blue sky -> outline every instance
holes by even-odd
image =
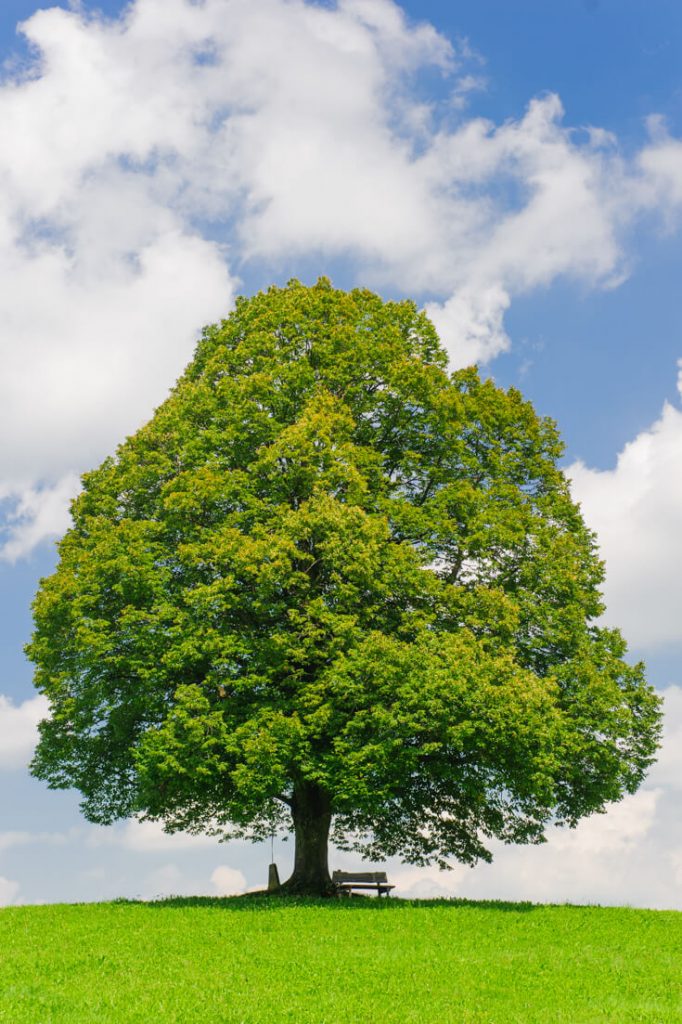
[[[234,295],[297,276],[310,280],[326,272],[342,287],[363,282],[389,296],[410,296],[428,305],[455,366],[474,358],[503,385],[518,385],[540,411],[557,419],[566,442],[566,469],[606,557],[608,611],[667,698],[669,739],[647,787],[620,807],[540,849],[501,851],[494,866],[442,876],[392,865],[403,891],[681,906],[682,836],[679,825],[682,713],[682,586],[678,568],[682,555],[682,416],[678,380],[682,326],[678,281],[682,252],[682,13],[677,3],[599,0],[392,4],[389,0],[349,0],[339,5],[265,0],[256,14],[238,0],[145,0],[73,5],[39,13],[40,3],[6,0],[0,11],[0,46],[5,64],[0,109],[6,143],[0,159],[0,265],[6,298],[0,298],[0,416],[6,437],[0,475],[0,902],[92,898],[173,891],[223,891],[263,880],[268,851],[164,837],[134,824],[96,831],[79,817],[76,794],[50,793],[25,773],[38,711],[22,647],[30,631],[29,605],[40,576],[49,572],[76,479],[147,418],[191,355],[197,328],[228,311]]]

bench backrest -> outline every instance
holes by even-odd
[[[345,882],[349,883],[356,882],[379,883],[387,883],[387,876],[386,872],[359,872],[353,873],[338,871],[333,871],[333,882]]]

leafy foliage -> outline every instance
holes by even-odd
[[[36,684],[51,700],[32,770],[54,786],[79,788],[86,816],[99,823],[140,812],[176,828],[262,837],[308,786],[329,799],[336,842],[374,856],[398,854],[415,863],[489,859],[487,840],[538,842],[552,819],[570,824],[638,787],[657,747],[660,708],[640,665],[629,666],[619,632],[598,627],[602,565],[557,463],[563,449],[554,424],[538,415],[516,390],[503,391],[471,369],[451,374],[431,323],[411,302],[387,303],[364,289],[343,294],[322,278],[312,289],[295,282],[239,302],[231,317],[205,331],[192,363],[152,420],[84,480],[55,574],[43,582],[35,604],[36,632],[28,650],[36,665]]]

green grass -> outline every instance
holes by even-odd
[[[287,902],[275,899],[247,897],[238,899],[178,899],[149,904],[132,902],[11,908],[0,911],[0,1021],[10,1024],[133,1024],[295,1023],[300,1024],[430,1024],[480,1024],[554,1022],[597,1024],[601,1022],[682,1022],[682,913],[624,909],[451,901],[411,902],[361,899]]]

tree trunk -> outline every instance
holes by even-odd
[[[328,864],[328,841],[332,815],[330,796],[314,783],[305,782],[295,785],[292,802],[292,813],[295,836],[295,853],[293,874],[283,885],[282,890],[295,894],[317,896],[330,894],[333,890]]]

